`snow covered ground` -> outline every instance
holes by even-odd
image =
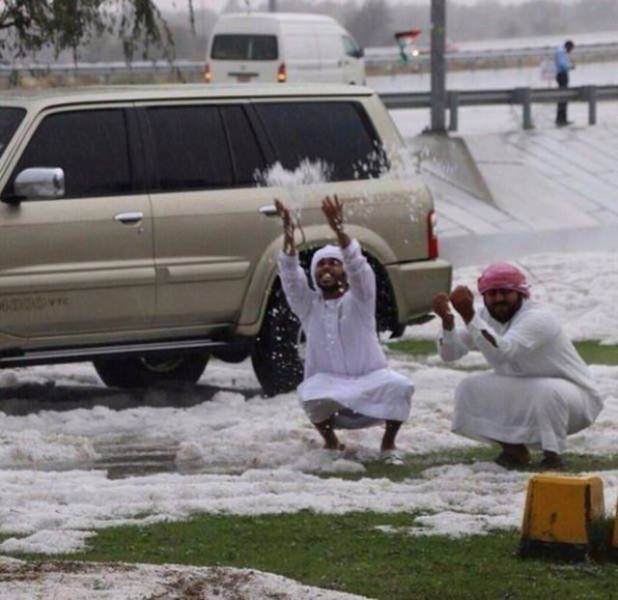
[[[64,552],[81,548],[97,529],[108,526],[184,519],[197,512],[252,514],[288,512],[304,509],[335,513],[357,510],[401,511],[417,510],[427,514],[419,520],[419,533],[469,534],[519,526],[528,474],[508,472],[492,463],[433,467],[417,478],[396,482],[362,477],[364,461],[378,457],[380,429],[343,433],[348,448],[343,452],[326,452],[300,409],[293,393],[265,399],[247,392],[257,387],[248,362],[233,366],[213,361],[205,373],[202,384],[234,391],[218,391],[210,401],[199,402],[201,387],[161,393],[177,393],[178,406],[165,406],[149,397],[135,398],[132,406],[114,410],[103,394],[100,406],[59,410],[32,410],[20,415],[15,409],[0,414],[0,534],[13,536],[0,544],[0,552]],[[530,274],[535,296],[553,305],[573,337],[613,339],[617,330],[613,309],[616,304],[616,257],[602,254],[538,255],[520,261]],[[413,379],[416,385],[412,416],[401,432],[399,447],[406,453],[425,453],[475,445],[449,432],[454,387],[468,372],[459,367],[484,368],[479,354],[470,355],[456,368],[443,366],[436,357],[416,358],[392,353],[390,365]],[[617,367],[595,366],[594,370],[607,403],[595,426],[569,439],[569,451],[612,454],[618,445],[618,421]],[[101,385],[89,364],[34,368],[4,373],[4,384],[52,389],[60,399],[82,389],[97,390]],[[111,478],[100,459],[112,446],[126,455],[144,448],[156,448],[171,455],[175,471]],[[609,508],[615,506],[618,471],[603,472]],[[479,269],[467,268],[456,272],[456,282],[472,283]],[[423,337],[433,335],[433,324],[408,334]],[[361,474],[359,481],[344,480],[336,476],[343,471]],[[55,381],[55,388],[40,385]]]
[[[284,577],[254,570],[212,567],[204,568],[169,565],[156,566],[150,565],[68,563],[45,563],[38,565],[12,559],[0,559],[0,576],[2,583],[0,590],[0,600],[32,600],[33,598],[66,600],[120,600],[144,598],[164,598],[168,600],[177,600],[213,598],[220,600],[261,600],[265,598],[275,598],[279,600],[363,600],[360,596],[305,586]]]

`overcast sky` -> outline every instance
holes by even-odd
[[[226,5],[228,0],[193,0],[196,9],[205,8],[214,11],[220,11]],[[155,0],[158,5],[164,10],[179,9],[186,9],[187,5],[187,0]],[[447,0],[447,3],[468,4],[474,4],[480,2],[488,3],[495,2],[501,2],[507,4],[518,4],[529,0]],[[430,4],[430,0],[389,0],[394,4]],[[249,0],[253,5],[264,4],[266,0]],[[557,0],[565,4],[572,3],[574,0]],[[308,0],[307,5],[309,12],[312,3]],[[361,4],[363,0],[356,0],[357,4]]]

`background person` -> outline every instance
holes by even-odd
[[[569,71],[573,69],[574,65],[569,56],[574,48],[574,44],[571,40],[567,40],[564,45],[556,49],[554,55],[554,59],[556,74],[556,80],[560,89],[567,89],[569,85]],[[556,125],[561,126],[572,124],[567,118],[567,101],[558,102],[557,108]]]
[[[294,240],[294,227],[288,211],[280,202],[276,203],[284,228],[284,248],[278,257],[279,273],[288,303],[299,319],[306,337],[305,379],[298,389],[301,403],[308,416],[323,438],[327,449],[342,449],[335,431],[338,425],[360,417],[363,425],[386,423],[380,449],[387,458],[401,459],[393,455],[395,439],[401,425],[409,416],[413,385],[407,378],[389,369],[376,332],[376,276],[363,255],[358,242],[349,238],[344,230],[342,205],[336,197],[323,199],[322,209],[327,221],[337,238],[339,246],[327,245],[316,252],[312,257],[310,273],[315,289],[311,288],[299,262]]]
[[[602,402],[591,373],[564,332],[556,317],[545,307],[531,300],[525,275],[515,267],[506,263],[497,263],[486,268],[478,280],[478,288],[485,304],[478,313],[473,306],[473,294],[467,287],[459,286],[450,295],[440,294],[435,297],[432,308],[442,320],[443,331],[437,347],[444,361],[456,360],[475,348],[482,352],[494,371],[470,375],[456,389],[452,431],[468,437],[500,443],[502,452],[495,461],[506,468],[527,464],[531,460],[526,444],[539,444],[545,453],[540,466],[547,468],[559,468],[562,464],[560,455],[565,449],[566,436],[591,426],[602,409]],[[448,300],[466,323],[466,330],[456,330]]]

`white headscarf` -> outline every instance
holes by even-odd
[[[333,258],[339,260],[343,265],[343,256],[340,247],[332,245],[326,245],[313,254],[310,267],[310,273],[312,282],[315,289],[319,289],[315,277],[315,273],[318,262],[322,259],[327,258]]]

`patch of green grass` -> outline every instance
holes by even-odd
[[[259,569],[293,578],[307,584],[359,594],[378,599],[470,599],[609,598],[614,594],[618,569],[614,564],[562,564],[533,559],[521,560],[516,555],[519,540],[516,532],[499,533],[455,539],[439,536],[415,537],[402,533],[383,533],[375,528],[381,525],[405,528],[414,525],[415,515],[411,513],[384,514],[367,512],[342,515],[325,515],[306,512],[253,517],[243,516],[204,515],[182,523],[163,523],[145,527],[124,527],[101,530],[88,551],[65,557],[71,560],[114,561],[232,566]]]
[[[407,339],[387,343],[387,348],[394,351],[401,352],[417,356],[427,356],[437,354],[436,342],[432,340],[423,340]]]
[[[358,480],[364,478],[384,478],[394,481],[400,481],[410,478],[418,478],[427,468],[459,464],[470,464],[481,461],[492,461],[499,454],[498,446],[479,446],[470,448],[448,449],[443,451],[417,455],[409,454],[403,456],[403,465],[390,465],[380,461],[372,461],[364,463],[366,472],[337,473],[332,475],[326,473],[321,476],[325,478],[334,477],[350,480]],[[564,473],[582,473],[618,469],[618,454],[610,455],[597,455],[566,453],[562,455],[565,464]],[[530,465],[521,467],[520,471],[534,473],[540,471],[539,463],[542,457],[540,452],[533,453],[533,459]]]
[[[618,346],[614,345],[603,345],[597,341],[591,340],[575,342],[575,346],[582,357],[588,364],[618,365]]]
[[[618,365],[618,345],[604,345],[597,341],[591,340],[574,342],[576,348],[584,360],[589,364]],[[417,340],[409,339],[390,342],[386,345],[390,350],[401,352],[417,356],[427,356],[437,354],[435,341],[429,340]]]

